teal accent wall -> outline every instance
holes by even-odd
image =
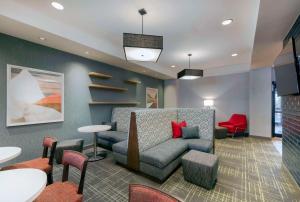
[[[9,163],[16,161],[25,160],[41,156],[42,152],[42,140],[45,135],[56,136],[59,140],[77,138],[83,138],[86,144],[92,144],[92,134],[81,134],[77,132],[77,127],[88,125],[101,123],[103,121],[109,121],[111,117],[111,111],[114,106],[108,105],[95,105],[91,106],[88,104],[92,99],[111,100],[126,100],[137,101],[142,103],[136,107],[145,107],[145,93],[146,87],[159,88],[159,107],[164,107],[163,92],[163,81],[106,64],[57,50],[6,35],[0,33],[0,146],[19,146],[23,150],[20,156]],[[65,77],[65,122],[11,127],[6,127],[6,108],[7,64],[17,65],[27,67],[63,73]],[[100,83],[129,88],[128,92],[118,92],[98,90],[89,90],[88,85],[93,81]],[[98,79],[92,79],[87,75],[91,71],[102,72],[114,76],[109,80]],[[127,84],[123,82],[126,79],[138,79],[142,83],[137,85]]]

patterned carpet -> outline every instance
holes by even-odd
[[[267,201],[265,202],[286,201],[293,202],[300,201],[300,189],[282,164],[280,154],[275,148],[270,140],[248,137],[250,138],[229,138],[220,140],[216,140],[216,153],[219,157],[220,161],[217,184],[213,190],[207,191],[207,190],[184,181],[181,167],[174,173],[162,184],[157,183],[146,177],[139,174],[133,173],[118,165],[114,164],[111,154],[104,160],[92,163],[89,163],[86,178],[84,192],[84,197],[86,202],[97,202],[128,201],[128,183],[137,183],[149,185],[160,189],[178,198],[183,201],[230,201],[234,202],[243,201]],[[56,165],[54,169],[54,180],[61,180],[62,167]],[[76,182],[79,180],[79,174],[76,170],[70,169],[70,179]]]

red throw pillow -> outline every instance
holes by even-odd
[[[183,121],[179,123],[175,122],[177,121],[172,121],[171,124],[172,124],[173,138],[178,138],[182,137],[182,127],[186,127],[187,125],[186,121]]]

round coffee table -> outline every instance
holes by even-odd
[[[102,131],[106,131],[111,129],[111,126],[107,125],[93,125],[89,126],[86,126],[78,128],[78,132],[85,133],[94,133],[94,146],[93,144],[94,150],[92,156],[89,157],[89,161],[91,162],[101,160],[105,158],[106,154],[105,152],[104,157],[102,152],[102,154],[98,154],[97,151],[97,133]]]
[[[22,150],[21,148],[17,147],[0,147],[0,163],[2,163],[10,160],[20,155]]]
[[[28,168],[24,169],[16,169],[4,171],[0,171],[0,191],[1,201],[12,202],[30,202],[37,198],[46,186],[47,181],[47,177],[46,173],[40,170],[36,169],[31,169]]]

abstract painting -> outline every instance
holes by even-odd
[[[152,88],[146,88],[146,107],[149,108],[158,108],[158,89]]]
[[[7,64],[7,126],[14,126],[34,124],[57,122],[61,122],[64,121],[64,75],[60,73],[35,69]]]

